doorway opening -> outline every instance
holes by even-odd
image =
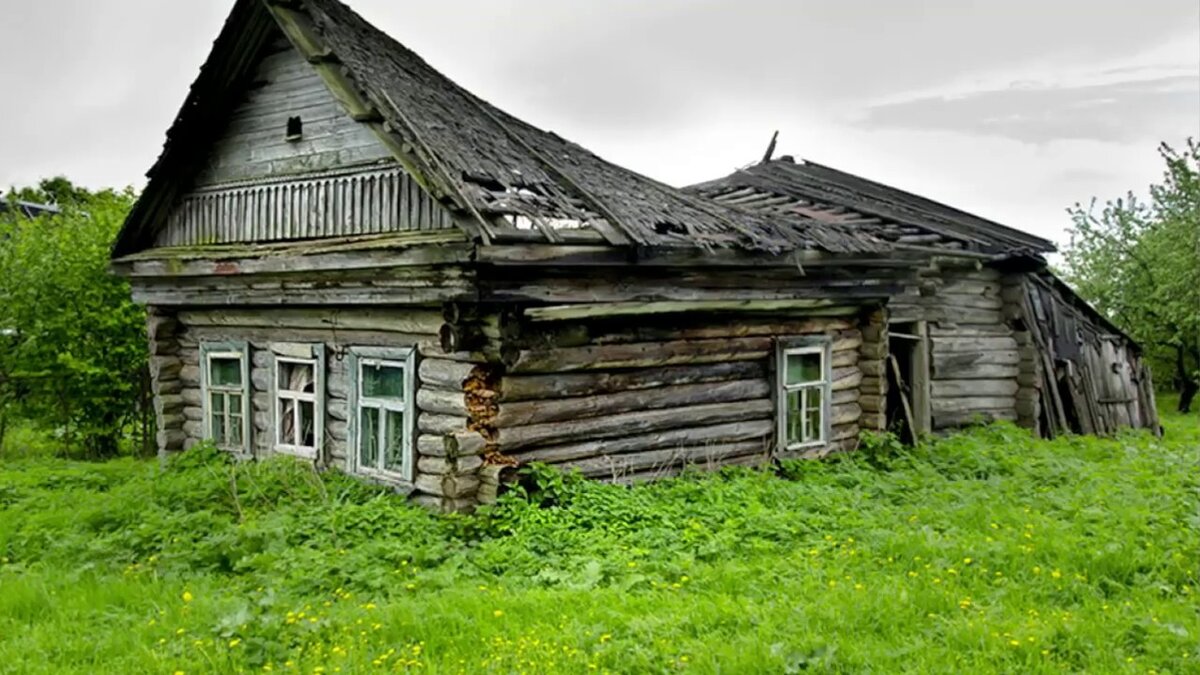
[[[886,416],[887,430],[895,434],[903,443],[913,444],[923,435],[930,431],[929,388],[929,355],[926,323],[922,322],[894,323],[889,326],[889,353],[885,368],[888,383],[886,406]]]

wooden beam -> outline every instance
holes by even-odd
[[[643,302],[586,303],[525,309],[524,317],[535,322],[568,321],[602,317],[631,316],[692,312],[738,311],[751,312],[770,312],[833,308],[836,304],[834,300],[816,299],[797,299],[793,300],[734,300]],[[840,307],[837,315],[851,315],[861,310],[858,306]]]

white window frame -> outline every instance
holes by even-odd
[[[350,347],[348,358],[348,370],[349,384],[347,472],[393,483],[411,484],[415,479],[416,470],[415,433],[417,371],[415,348]],[[399,402],[363,395],[362,368],[375,366],[401,369],[403,374],[403,400]],[[364,406],[380,410],[378,465],[372,467],[360,465],[360,442],[362,410]],[[386,411],[401,412],[404,427],[402,435],[402,466],[399,472],[384,468],[387,431]]]
[[[307,459],[316,460],[320,458],[324,440],[325,394],[324,345],[289,345],[285,347],[271,347],[275,352],[271,370],[271,397],[273,428],[272,433],[273,447],[275,451]],[[300,434],[300,411],[302,402],[310,402],[313,408],[313,446],[307,446],[286,442],[280,437],[284,429],[281,418],[283,401],[292,401],[293,433]],[[280,364],[291,364],[309,366],[313,371],[313,393],[280,388]]]
[[[777,341],[776,357],[777,447],[780,453],[791,453],[827,445],[831,434],[832,376],[831,340],[826,337],[785,338]],[[814,441],[788,444],[788,393],[819,388],[821,392],[821,413],[820,428]],[[787,364],[789,356],[820,355],[821,380],[788,385],[787,380]],[[807,397],[801,396],[801,414],[802,424],[807,425]]]
[[[230,395],[241,395],[241,446],[236,446],[226,443],[216,445],[221,449],[242,456],[251,455],[252,442],[251,435],[251,388],[249,364],[249,348],[246,342],[201,342],[200,352],[201,378],[202,438],[215,442],[212,432],[213,414],[211,399],[213,393],[221,393],[225,401],[223,425],[226,439],[230,438],[231,425],[229,399]],[[211,367],[213,359],[236,360],[240,363],[241,383],[239,387],[211,384]]]

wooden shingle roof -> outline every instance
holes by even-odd
[[[905,191],[812,162],[801,162],[785,157],[743,168],[726,177],[686,188],[687,192],[723,203],[770,214],[802,215],[832,225],[857,228],[901,248],[908,247],[972,251],[1003,256],[1038,256],[1056,251],[1052,242]]]
[[[113,253],[120,256],[145,248],[195,174],[198,158],[220,126],[253,68],[254,59],[277,24],[322,75],[354,119],[373,126],[413,176],[484,242],[525,241],[587,241],[619,246],[716,249],[728,248],[779,253],[805,249],[847,254],[885,251],[888,247],[871,233],[856,228],[825,224],[797,214],[766,214],[723,204],[672,187],[606,161],[578,145],[522,121],[471,94],[337,0],[239,0],[170,132],[161,157],[149,174],[148,189],[132,213]]]

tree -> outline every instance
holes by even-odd
[[[131,190],[90,192],[58,178],[42,182],[38,187],[12,191],[10,198],[57,203],[63,212],[29,220],[11,211],[0,217],[0,415],[6,408],[61,431],[68,448],[78,443],[92,458],[116,455],[122,437],[139,412],[142,377],[147,359],[143,309],[132,303],[127,282],[108,273],[109,248],[135,198]]]
[[[1074,223],[1070,245],[1065,252],[1066,276],[1082,295],[1144,346],[1160,382],[1171,381],[1180,395],[1179,412],[1188,412],[1200,386],[1200,143],[1190,138],[1181,152],[1164,143],[1158,150],[1167,166],[1162,182],[1150,186],[1148,203],[1131,194],[1108,203],[1100,210],[1095,199],[1086,209],[1077,203],[1069,212]]]

